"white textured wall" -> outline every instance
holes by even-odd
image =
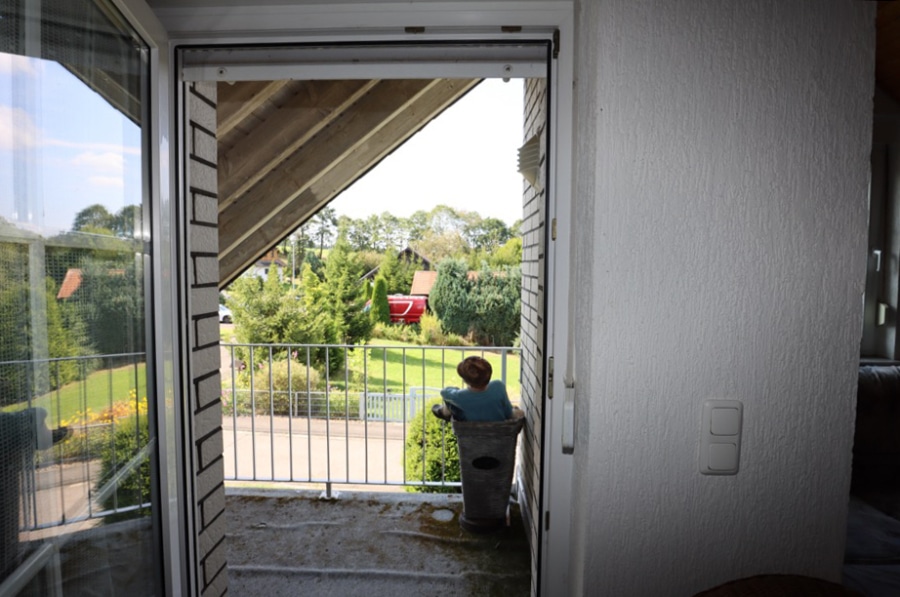
[[[733,578],[760,573],[802,573],[838,581],[844,541],[866,253],[867,186],[874,66],[874,4],[842,0],[733,2],[719,1],[581,1],[578,17],[576,105],[576,273],[580,304],[592,325],[578,326],[579,404],[576,457],[574,586],[593,596],[684,596]],[[703,401],[710,398],[740,399],[745,403],[741,473],[713,478],[698,473],[699,418]]]

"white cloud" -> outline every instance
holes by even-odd
[[[81,142],[69,141],[58,139],[47,139],[43,145],[58,147],[79,149],[88,152],[98,152],[111,153],[123,155],[141,155],[141,150],[139,147],[125,146],[113,143],[103,143]]]
[[[108,173],[115,174],[120,174],[124,172],[125,161],[124,157],[121,153],[111,152],[105,152],[101,153],[95,152],[87,152],[76,155],[72,160],[72,164],[77,167],[83,167]]]
[[[17,146],[31,146],[35,145],[39,135],[30,115],[24,110],[5,105],[0,105],[0,150],[10,150]]]
[[[40,73],[42,69],[42,63],[40,60],[14,54],[0,53],[0,74],[5,75],[20,73],[30,75],[36,75]]]
[[[124,181],[122,177],[106,176],[88,176],[87,181],[91,186],[109,188],[124,188]]]

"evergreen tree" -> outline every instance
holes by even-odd
[[[314,298],[302,297],[300,289],[291,289],[282,284],[276,268],[271,268],[265,281],[255,277],[241,277],[230,286],[231,296],[229,303],[234,319],[236,337],[239,343],[252,344],[327,344],[335,341],[331,320],[322,300],[318,300],[313,310],[309,307]],[[313,294],[318,288],[318,281],[310,269],[304,268],[304,283],[312,279],[316,280]],[[256,362],[268,358],[268,352],[259,351],[253,355]],[[320,351],[313,365],[321,365],[324,361],[324,352]],[[249,360],[249,354],[241,354],[240,358]],[[275,353],[282,354],[285,349],[278,349]]]
[[[408,292],[408,288],[405,290],[398,288],[400,269],[400,263],[398,259],[396,250],[391,248],[384,252],[378,268],[378,276],[384,280],[386,288],[386,294],[402,294]]]
[[[484,262],[475,283],[471,304],[473,308],[471,327],[480,344],[484,345],[507,346],[512,344],[519,332],[521,315],[521,273],[519,267],[506,267],[499,270],[492,270]]]
[[[373,325],[364,309],[365,297],[363,286],[359,284],[360,268],[354,256],[350,251],[345,236],[341,234],[329,254],[326,262],[324,287],[328,300],[326,301],[338,327],[341,342],[345,344],[364,344],[370,337]]]
[[[466,263],[458,259],[445,259],[439,265],[437,271],[437,278],[429,296],[429,302],[433,311],[441,321],[444,331],[464,336],[469,332],[473,313],[472,294],[473,285],[468,278]]]
[[[387,296],[387,285],[385,279],[379,275],[375,281],[371,303],[370,315],[373,322],[388,324],[390,323],[390,309]]]

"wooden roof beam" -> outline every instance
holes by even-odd
[[[286,80],[279,80],[275,81],[255,81],[232,84],[227,83],[218,86],[217,101],[217,136],[222,139],[243,120],[269,100],[290,81]]]
[[[219,212],[219,247],[220,257],[226,254],[245,238],[253,234],[325,172],[336,164],[356,146],[369,140],[398,113],[406,109],[423,93],[436,84],[436,80],[404,80],[398,81],[382,82],[360,100],[352,109],[341,114],[312,141],[301,147],[249,191]]]
[[[288,234],[311,217],[319,210],[434,118],[477,84],[479,80],[442,80],[435,86],[431,87],[422,100],[411,105],[405,110],[395,114],[391,122],[385,122],[380,133],[365,143],[357,143],[353,149],[345,154],[339,163],[325,171],[297,194],[252,231],[235,243],[226,251],[220,227],[220,286],[226,286],[261,255],[275,246]]]
[[[299,82],[297,93],[244,138],[218,156],[219,196],[219,212],[223,211],[241,195],[265,178],[269,173],[347,110],[377,84],[377,80],[368,81],[356,80]]]

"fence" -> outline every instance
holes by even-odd
[[[386,345],[355,346],[223,344],[222,366],[225,443],[225,478],[231,480],[324,483],[330,492],[331,484],[398,485],[451,490],[459,486],[455,440],[450,429],[431,414],[431,405],[440,400],[440,388],[461,383],[455,367],[465,356],[480,355],[493,364],[494,378],[504,381],[514,404],[518,402],[520,350],[516,348],[429,347]]]
[[[26,399],[11,403],[10,397],[5,397],[0,412],[3,430],[1,462],[3,469],[0,484],[4,508],[18,513],[20,530],[33,533],[60,526],[136,511],[149,506],[149,472],[137,482],[128,480],[142,464],[148,462],[154,445],[149,435],[145,353],[130,353],[22,361],[0,362],[0,371],[23,380]],[[49,431],[62,425],[70,428],[67,436],[53,437]],[[133,491],[119,486],[137,484]]]

